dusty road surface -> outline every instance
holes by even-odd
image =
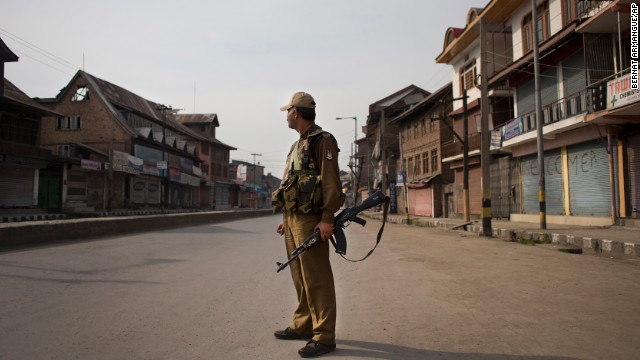
[[[275,262],[285,260],[284,243],[274,232],[280,217],[270,216],[252,219],[132,235],[0,252],[0,359],[295,359],[304,342],[275,340],[273,331],[288,326],[295,296],[288,270],[277,274]],[[332,254],[338,299],[337,351],[322,358],[403,359],[639,359],[640,350],[640,262],[592,256],[566,254],[539,247],[527,246],[442,230],[388,224],[381,245],[369,259],[360,263],[349,263]],[[354,223],[348,230],[350,258],[364,255],[373,244],[380,222],[370,220],[365,229]]]

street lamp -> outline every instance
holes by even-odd
[[[355,155],[357,143],[357,117],[336,117],[336,120],[350,119],[354,119],[354,142],[351,148],[351,157],[349,162],[349,166],[352,172],[352,182],[353,180],[352,189],[352,196],[353,202],[352,206],[356,206],[357,196],[357,183],[356,174],[354,170],[356,160],[355,159]]]
[[[170,111],[173,110],[171,106],[167,106],[163,104],[158,104],[157,110],[160,110],[162,113],[162,153],[163,161],[166,167],[164,171],[163,182],[163,187],[161,203],[161,208],[163,214],[169,205],[169,174],[168,157],[166,153],[166,111]]]

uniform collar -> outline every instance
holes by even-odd
[[[307,130],[301,134],[300,135],[300,139],[305,139],[310,136],[313,135],[314,135],[322,131],[322,128],[319,126],[315,124],[313,125],[311,125],[308,130]]]

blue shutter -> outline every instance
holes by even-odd
[[[562,176],[562,161],[560,149],[546,151],[544,158],[545,174],[545,191],[546,215],[564,215],[564,198]],[[539,175],[537,154],[531,156],[523,157],[521,162],[522,189],[523,209],[525,214],[535,214],[539,213],[539,183]]]

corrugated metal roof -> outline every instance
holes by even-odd
[[[61,116],[61,115],[43,106],[31,98],[23,92],[15,85],[5,78],[4,81],[4,97],[25,106],[32,108],[37,112],[44,116],[51,115],[56,115]]]
[[[409,116],[415,113],[421,109],[438,100],[448,95],[451,97],[452,93],[452,83],[450,82],[440,88],[427,97],[423,99],[401,114],[389,122],[391,123],[403,120]]]
[[[96,91],[100,91],[105,98],[114,105],[137,113],[145,117],[161,122],[165,122],[166,126],[186,135],[202,141],[209,140],[198,134],[177,121],[171,113],[167,112],[163,115],[160,104],[147,100],[132,92],[102,79],[98,78],[83,71],[79,71],[84,77],[92,79],[97,87]]]
[[[417,92],[421,93],[425,95],[425,97],[430,95],[429,92],[417,86],[412,84],[392,94],[369,105],[369,113],[372,113],[388,107],[396,103],[413,92]]]
[[[211,124],[218,127],[219,125],[217,114],[213,113],[207,114],[176,114],[175,119],[179,122],[183,124]]]
[[[0,59],[3,63],[6,62],[17,62],[19,59],[17,55],[10,50],[8,46],[4,43],[2,39],[0,37]]]

